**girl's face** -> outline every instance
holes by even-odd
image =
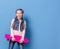
[[[17,18],[20,19],[21,19],[22,15],[23,15],[21,10],[17,10],[16,13]]]

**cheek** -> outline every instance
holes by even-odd
[[[22,16],[22,14],[15,14],[18,16]]]
[[[19,16],[20,19],[22,16]]]
[[[21,15],[17,15],[18,18],[21,18],[23,16]]]
[[[22,16],[22,14],[20,14],[18,15]]]

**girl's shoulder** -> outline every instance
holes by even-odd
[[[14,18],[11,20],[14,21],[16,19]]]
[[[15,19],[14,17],[11,22],[12,24],[15,20]]]

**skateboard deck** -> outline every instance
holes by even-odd
[[[23,37],[16,35],[14,35],[15,40],[16,42],[20,42],[20,39]],[[8,40],[12,40],[12,36],[11,38],[10,34],[5,34],[5,38]],[[24,43],[28,43],[29,42],[28,38],[24,38],[23,44]]]

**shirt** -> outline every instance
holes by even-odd
[[[22,38],[20,39],[24,40],[25,33],[26,29],[26,21],[24,21],[24,23],[25,27],[23,31],[20,30],[20,28],[19,26],[19,30],[14,30],[11,26],[10,30],[11,28],[11,36],[14,37],[14,35],[22,36]],[[13,24],[15,19],[12,19],[11,25],[12,27],[12,23]],[[21,22],[21,20],[18,21]],[[20,22],[19,25],[20,26]]]

